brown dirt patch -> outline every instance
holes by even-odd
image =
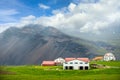
[[[0,70],[0,75],[14,75],[16,73],[14,72],[6,71]]]

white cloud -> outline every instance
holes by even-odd
[[[12,16],[18,14],[19,12],[14,9],[10,9],[4,10],[0,9],[0,21],[3,22],[12,21],[16,21],[16,19]]]
[[[0,15],[5,15],[5,16],[9,15],[13,15],[18,13],[15,9],[11,9],[9,10],[0,10]]]
[[[38,4],[40,8],[45,9],[49,9],[50,7],[46,5],[42,4]]]
[[[21,19],[18,23],[16,22],[17,23],[12,23],[0,24],[0,34],[2,32],[10,27],[16,27],[20,28],[26,26],[24,25],[35,24],[36,17],[32,15],[29,15],[29,16],[21,18]]]
[[[32,15],[29,15],[29,16],[21,18],[19,27],[22,27],[20,26],[24,25],[22,26],[30,24],[34,24],[34,19],[35,21],[36,17]]]
[[[18,24],[20,25],[19,27],[24,25],[27,24],[32,24],[30,23],[36,24],[40,24],[46,26],[53,26],[64,31],[68,31],[68,32],[72,31],[79,32],[77,31],[84,33],[100,33],[101,30],[107,28],[109,28],[109,26],[114,25],[118,23],[118,20],[120,23],[120,0],[99,0],[98,2],[94,3],[95,0],[93,0],[93,2],[88,3],[90,2],[84,3],[86,2],[81,2],[80,4],[76,4],[72,3],[67,7],[61,9],[55,10],[53,10],[54,15],[47,17],[49,16],[45,16],[37,17],[31,15],[27,17],[21,18],[20,22],[16,24]],[[46,7],[46,9],[48,8],[50,7]]]
[[[10,27],[15,26],[17,25],[14,23],[7,23],[5,24],[0,24],[0,33],[4,31]]]
[[[72,2],[76,4],[83,3],[94,3],[100,0],[72,0]]]
[[[66,29],[68,30],[73,29],[77,31],[79,30],[80,32],[84,32],[84,33],[86,32],[99,33],[100,30],[105,28],[108,27],[109,27],[109,25],[115,21],[116,21],[116,19],[120,18],[120,17],[117,16],[120,16],[120,5],[119,0],[108,0],[110,1],[100,0],[101,1],[95,3],[94,4],[95,0],[85,0],[84,2],[80,2],[82,3],[75,5],[77,4],[72,3],[68,6],[66,10],[69,10],[69,12],[65,13],[64,10],[56,10],[55,14],[53,16],[49,17],[40,17],[37,21],[37,23],[47,26],[54,26],[61,29],[61,28]]]
[[[69,11],[71,11],[71,12],[75,9],[76,5],[72,3],[68,6]]]

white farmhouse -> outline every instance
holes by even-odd
[[[57,64],[55,65],[64,65],[62,64],[66,61],[62,58],[60,57],[56,59],[53,61]]]
[[[104,61],[112,61],[116,60],[115,56],[111,53],[106,53],[104,56]]]
[[[63,69],[66,70],[88,70],[90,68],[89,65],[89,59],[87,58],[75,58],[74,60],[72,57],[70,61],[70,57],[68,62],[67,60],[64,64],[63,62]]]

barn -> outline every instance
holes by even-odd
[[[89,59],[87,58],[65,58],[65,62],[63,64],[63,69],[66,70],[88,70],[90,68],[89,65]]]
[[[42,66],[55,66],[57,64],[53,61],[43,61],[41,65]]]

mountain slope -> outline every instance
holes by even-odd
[[[18,28],[12,27],[8,29],[4,32],[0,34],[0,64],[3,65],[15,65],[32,64],[39,64],[44,60],[53,60],[56,58],[61,57],[65,58],[66,57],[87,57],[91,58],[97,55],[102,54],[97,51],[102,49],[96,48],[93,46],[92,46],[91,42],[76,38],[72,37],[69,36],[64,34],[58,30],[52,27],[46,27],[39,25],[28,25],[22,28]],[[105,52],[105,50],[102,51]]]

